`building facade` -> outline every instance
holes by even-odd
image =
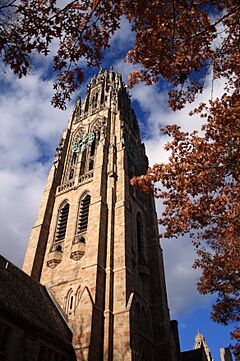
[[[140,361],[175,361],[180,359],[176,322],[170,322],[166,291],[162,251],[159,245],[157,220],[153,197],[140,192],[129,184],[132,175],[140,175],[146,171],[148,163],[135,114],[131,107],[130,98],[119,74],[112,70],[104,72],[100,70],[99,74],[91,79],[84,102],[78,101],[58,146],[55,159],[49,174],[44,191],[36,223],[32,230],[24,263],[23,270],[37,281],[46,286],[52,294],[65,314],[69,326],[73,333],[73,343],[78,360],[107,361],[129,360]]]
[[[224,347],[226,348],[220,348],[220,355],[221,361],[233,361],[232,355],[229,347]]]
[[[75,351],[72,345],[72,333],[61,310],[57,307],[55,301],[46,288],[34,280],[2,256],[0,256],[0,361],[76,361]]]

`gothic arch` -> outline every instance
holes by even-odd
[[[91,196],[91,193],[89,189],[85,189],[81,194],[78,200],[78,213],[79,215],[80,206],[82,201],[87,195]]]
[[[81,125],[73,132],[72,139],[72,143],[78,138],[83,135],[86,131],[85,127]]]
[[[78,201],[78,204],[80,204],[82,199],[87,195],[89,194],[90,196],[90,190],[89,189],[85,189],[81,194]]]
[[[100,131],[100,129],[102,125],[102,119],[99,117],[95,118],[91,123],[89,129],[90,132],[96,132]]]
[[[74,313],[76,297],[74,293],[72,288],[70,288],[67,293],[67,294],[65,298],[65,313],[69,316],[73,314]]]
[[[58,210],[60,210],[62,206],[63,207],[66,203],[70,203],[68,198],[64,199],[60,204]]]
[[[88,300],[88,303],[91,304],[92,307],[94,304],[93,298],[90,291],[89,287],[87,285],[83,285],[82,289],[80,290],[79,297],[79,304],[83,299],[85,296]]]

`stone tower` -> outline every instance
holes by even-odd
[[[176,324],[170,322],[165,283],[162,253],[158,239],[158,229],[154,201],[151,196],[141,193],[130,185],[129,181],[133,175],[140,175],[146,171],[148,163],[135,114],[131,107],[129,95],[118,72],[100,70],[99,74],[93,77],[88,87],[84,102],[78,101],[58,146],[54,162],[47,179],[36,223],[32,230],[26,255],[23,270],[48,288],[65,314],[68,323],[73,332],[73,342],[78,360],[105,361],[131,360],[140,361],[175,361],[178,357]]]
[[[199,329],[195,337],[194,349],[204,348],[202,349],[204,349],[207,360],[208,361],[215,361],[212,358],[211,354],[210,349],[207,344],[205,338],[200,332]]]

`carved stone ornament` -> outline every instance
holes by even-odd
[[[55,158],[55,162],[59,161],[61,158],[63,150],[64,143],[64,139],[62,138],[61,138],[57,148],[56,149]]]
[[[47,261],[47,266],[50,268],[54,268],[62,261],[63,253],[64,252],[58,251],[53,251],[48,254]]]
[[[77,243],[73,243],[72,246],[70,257],[72,259],[76,261],[80,260],[84,255],[85,254],[85,250],[86,244],[85,246],[85,241],[83,243],[80,238],[78,242],[76,242],[76,239],[73,241]],[[82,239],[86,240],[84,238]]]
[[[47,261],[47,265],[48,267],[53,269],[54,268],[62,261],[59,260],[54,259]]]
[[[82,153],[87,147],[89,145],[91,145],[94,140],[96,135],[95,134],[95,133],[90,132],[92,133],[85,134],[80,137],[74,141],[72,148],[72,152],[78,153]]]
[[[70,257],[72,259],[75,261],[77,261],[81,259],[83,256],[85,254],[80,251],[74,251],[76,252],[71,252]]]
[[[79,118],[81,115],[81,98],[79,98],[76,103],[73,113],[73,115],[75,119],[75,123],[79,121],[81,119]]]

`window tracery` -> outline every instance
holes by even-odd
[[[74,176],[74,170],[72,173],[73,165],[77,163],[76,162],[79,153],[80,161],[80,165],[79,176],[83,175],[89,171],[93,170],[94,166],[94,160],[96,149],[97,142],[99,138],[99,132],[90,132],[88,133],[80,136],[76,138],[75,139],[73,143],[72,150],[73,153],[71,162],[70,167],[71,167],[69,173],[69,179]]]
[[[100,140],[100,131],[106,127],[106,121],[105,116],[102,120],[98,118],[93,121],[88,132],[86,130],[83,126],[79,128],[77,132],[74,136],[72,141],[70,150],[68,163],[63,182],[73,181],[78,177],[78,183],[82,183],[81,182],[92,177],[94,168],[96,152],[98,144]]]

